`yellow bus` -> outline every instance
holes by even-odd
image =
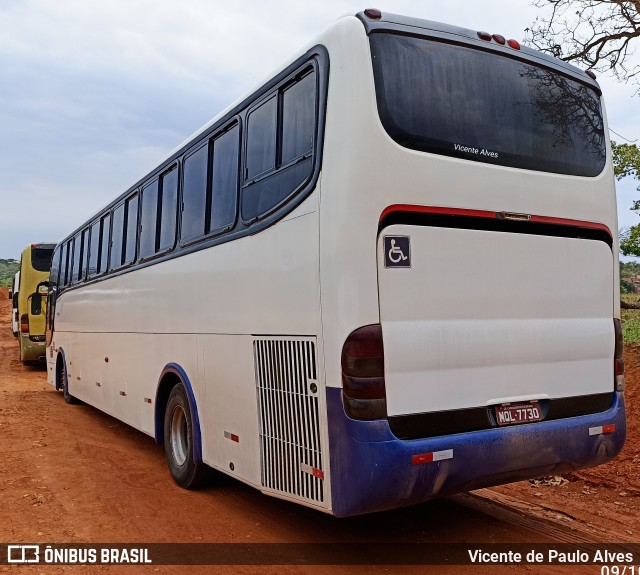
[[[45,361],[45,330],[46,300],[52,255],[56,244],[52,243],[42,243],[28,245],[22,252],[20,268],[20,287],[18,297],[18,305],[20,357],[21,362],[26,365]]]

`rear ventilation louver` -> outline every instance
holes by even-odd
[[[312,501],[322,503],[324,499],[324,471],[320,440],[319,407],[315,342],[307,338],[288,339],[282,338],[256,338],[254,342],[254,353],[260,424],[260,441],[262,464],[262,483],[264,487]]]

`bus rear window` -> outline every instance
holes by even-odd
[[[389,33],[375,33],[370,37],[378,108],[384,128],[397,143],[412,149],[475,161],[525,169],[581,176],[597,176],[604,167],[606,155],[604,128],[599,96],[593,89],[561,74],[514,59],[468,47]]]
[[[54,249],[55,245],[50,247],[42,248],[32,247],[31,254],[31,265],[36,271],[45,272],[49,272]]]

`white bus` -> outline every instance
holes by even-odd
[[[18,337],[19,333],[19,320],[18,301],[19,295],[20,275],[20,271],[15,273],[15,274],[12,280],[12,286],[9,292],[9,298],[12,299],[11,314],[11,320],[12,332],[15,337]]]
[[[71,402],[77,397],[164,443],[170,471],[179,486],[196,487],[211,467],[267,493],[343,517],[413,504],[436,496],[596,465],[611,459],[622,449],[626,434],[614,182],[600,88],[588,73],[501,36],[369,10],[340,20],[255,91],[226,109],[142,178],[58,245],[52,269],[48,324],[48,379]]]

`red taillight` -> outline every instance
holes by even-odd
[[[381,419],[386,417],[386,395],[384,375],[384,354],[381,325],[375,324],[357,329],[349,335],[343,346],[341,361],[342,369],[343,396],[346,414],[353,419],[368,420]]]
[[[491,41],[492,37],[490,33],[479,31],[477,34],[479,38],[485,41]]]
[[[522,49],[521,48],[520,43],[517,41],[513,39],[511,39],[507,41],[507,45],[513,49],[518,50]]]
[[[497,34],[493,34],[492,37],[497,43],[501,45],[505,45],[506,41],[506,39],[501,35]]]
[[[587,70],[586,73],[588,76],[594,80],[596,80],[596,74],[591,70]]]
[[[615,318],[613,319],[614,325],[615,342],[614,357],[614,375],[616,379],[616,387],[619,388],[621,382],[624,386],[623,379],[620,383],[617,378],[624,375],[623,345],[623,334],[620,319]]]
[[[28,336],[29,334],[29,319],[28,314],[23,314],[20,319],[20,329],[22,334]]]
[[[363,327],[351,333],[343,345],[342,356],[342,366],[343,372],[356,377],[378,377],[384,375],[384,356],[381,326],[378,324]]]
[[[382,15],[381,11],[378,9],[373,8],[369,8],[364,11],[364,12],[366,16],[372,19],[381,19]]]

